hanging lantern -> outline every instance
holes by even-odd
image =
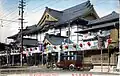
[[[20,48],[20,52],[23,52],[23,50],[24,49]]]
[[[47,43],[44,43],[44,49],[46,49]]]
[[[35,47],[35,50],[37,50],[37,47]]]
[[[62,45],[60,45],[60,49],[62,49]]]
[[[54,49],[56,49],[56,46],[54,46]]]
[[[74,44],[73,43],[73,47],[76,48],[76,45]]]
[[[84,45],[80,44],[80,48],[81,47]]]
[[[110,44],[112,40],[110,39],[108,39],[108,44]]]
[[[30,48],[30,51],[32,51],[32,48]]]
[[[87,42],[88,46],[91,46],[91,43],[89,42]]]
[[[66,44],[65,48],[68,49],[68,46]]]
[[[29,51],[27,47],[26,51]]]

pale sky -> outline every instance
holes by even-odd
[[[41,17],[44,11],[46,6],[51,8],[59,10],[63,10],[68,8],[82,3],[88,0],[24,0],[26,1],[26,5],[24,10],[25,10],[24,16],[25,22],[28,22],[24,24],[24,27],[29,26],[36,24],[37,24]],[[17,21],[19,22],[17,22],[1,21],[0,19],[0,37],[0,42],[3,42],[4,43],[6,38],[9,36],[13,35],[17,33],[20,26],[20,22],[18,21],[19,15],[18,14],[19,8],[18,10],[19,0],[0,0],[0,18],[1,19]],[[101,17],[111,13],[113,11],[119,12],[120,11],[119,8],[119,0],[90,0],[91,4],[93,4],[96,11],[99,16]]]

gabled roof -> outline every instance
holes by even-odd
[[[76,31],[76,33],[85,33],[89,31],[90,33],[90,31],[94,31],[102,29],[106,29],[117,28],[119,27],[119,14],[114,11],[112,13],[105,16],[101,18],[95,20],[89,21],[88,26],[90,27],[88,28],[80,31]],[[93,27],[93,25],[94,25],[94,26]]]
[[[46,7],[46,9],[41,19],[43,18],[46,12],[48,13],[55,18],[58,19],[58,22],[56,22],[56,25],[59,25],[64,24],[69,21],[74,20],[76,20],[77,17],[78,19],[78,17],[84,20],[86,20],[82,18],[87,14],[94,13],[94,16],[95,14],[96,18],[100,18],[99,17],[95,11],[93,7],[93,5],[91,5],[90,1],[86,1],[86,2],[80,4],[70,8],[66,9],[62,11],[55,10],[50,8]],[[40,19],[39,23],[41,21]]]
[[[38,25],[33,25],[31,26],[27,26],[26,29],[30,30],[36,28],[37,26]]]
[[[59,26],[65,27],[65,25],[62,25],[62,24],[66,24],[67,22],[69,22],[69,21],[75,21],[79,19],[79,21],[81,24],[87,24],[88,23],[88,21],[84,19],[84,17],[86,14],[94,13],[96,17],[96,18],[99,18],[95,11],[93,7],[93,5],[91,5],[90,1],[86,1],[87,2],[81,3],[82,4],[76,5],[76,6],[66,9],[62,11],[58,11],[58,10],[56,10],[46,7],[46,10],[44,11],[44,13],[42,17],[40,20],[37,25],[41,25],[42,22],[44,22],[44,25],[46,25],[47,22],[46,21],[44,22],[44,16],[46,14],[46,12],[52,16],[53,18],[57,19],[57,21],[53,22],[51,21],[49,25],[50,25],[51,28],[51,25],[50,24],[54,24],[55,26],[54,27],[56,28],[57,27]],[[43,26],[36,26],[36,25],[35,26],[30,26],[25,29],[28,29],[28,30],[24,31],[24,35],[33,34],[38,32],[42,32],[42,31],[48,30],[49,28]]]
[[[46,7],[46,8],[40,20],[37,25],[41,26],[39,25],[41,25],[41,21],[45,18],[46,13],[47,13],[56,19],[58,19],[59,21],[59,19],[62,14],[61,13],[63,12],[56,10]]]
[[[70,8],[63,10],[63,13],[61,17],[59,23],[58,21],[58,25],[61,24],[62,24],[69,21],[78,17],[82,17],[80,18],[85,17],[83,16],[87,13],[91,13],[89,12],[93,9],[93,5],[91,5],[90,1],[85,2],[83,3]]]
[[[55,10],[47,7],[47,6],[41,19],[40,20],[37,25],[40,25],[40,26],[37,26],[37,27],[33,28],[31,30],[28,30],[26,33],[26,34],[33,34],[38,32],[43,32],[46,31],[50,29],[48,27],[55,27],[55,28],[59,26],[61,26],[61,25],[65,27],[65,25],[62,25],[62,24],[66,24],[67,22],[72,20],[73,21],[79,20],[80,23],[83,24],[83,23],[85,24],[89,21],[85,20],[84,18],[81,18],[84,17],[84,15],[89,13],[93,13],[94,12],[95,15],[96,16],[96,18],[99,18],[94,9],[94,10],[93,5],[91,5],[90,1],[86,1],[86,2],[82,3],[73,7],[66,9],[62,11]],[[44,20],[44,16],[46,14],[46,12],[50,15],[59,21],[49,21],[49,26],[47,26],[47,24],[48,22],[46,21],[45,22],[43,21]],[[44,25],[46,25],[46,26],[42,26],[40,25],[41,24],[41,22],[44,22]],[[52,23],[54,26],[51,26]],[[93,11],[91,12],[91,11]],[[30,28],[30,27],[29,27]]]
[[[89,21],[88,24],[89,25],[94,25],[105,22],[115,20],[119,20],[119,14],[114,11],[113,12],[101,18],[94,20]]]
[[[7,37],[9,39],[16,39],[18,35],[18,32],[17,34]]]
[[[107,29],[115,28],[119,26],[119,22],[114,22],[110,23],[107,23],[99,25],[94,26],[90,28],[85,29],[80,31],[76,31],[75,33],[83,33],[92,32],[100,30]]]
[[[53,45],[62,45],[63,42],[68,43],[68,42],[71,43],[73,42],[67,38],[69,37],[61,36],[59,36],[51,34],[46,34],[44,41],[46,39]]]
[[[62,15],[63,12],[61,11],[56,10],[46,7],[46,12],[48,13],[55,18],[59,20]]]
[[[36,30],[40,28],[41,27],[37,27],[37,25],[34,25],[26,27],[26,29],[29,29],[23,32],[24,35],[28,35],[33,33],[37,31]]]
[[[37,28],[38,30],[37,25],[31,25],[33,26],[28,26],[24,29],[23,30],[23,36],[28,35],[32,33],[33,33]],[[17,34],[7,37],[9,39],[15,39],[19,38],[21,34],[21,30],[19,30],[19,32]]]

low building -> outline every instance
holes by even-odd
[[[118,63],[119,65],[118,61],[119,61],[117,53],[119,52],[118,46],[119,40],[118,29],[119,31],[119,14],[115,12],[112,12],[112,13],[103,17],[99,19],[93,20],[89,22],[88,22],[87,26],[88,24],[89,28],[79,31],[76,32],[80,34],[83,36],[82,43],[85,46],[82,46],[86,48],[83,50],[88,50],[88,54],[87,52],[86,55],[88,58],[85,60],[89,59],[87,60],[91,60],[94,65],[101,65],[101,62],[105,67],[105,65],[108,66],[106,65],[113,66],[117,66]]]

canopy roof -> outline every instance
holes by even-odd
[[[53,45],[62,45],[63,42],[64,44],[67,43],[71,43],[69,44],[73,43],[68,37],[55,35],[51,34],[46,34],[44,41],[47,39],[47,41],[48,41]]]
[[[99,19],[89,21],[87,25],[91,26],[89,25],[95,25],[105,23],[107,22],[119,20],[119,14],[114,11],[113,12],[101,18],[97,18]]]
[[[103,29],[101,30],[105,29],[118,28],[119,24],[119,14],[113,11],[112,13],[101,18],[95,20],[89,21],[88,26],[90,27],[88,28],[80,31],[76,31],[76,33],[84,33],[92,31],[100,30]]]

